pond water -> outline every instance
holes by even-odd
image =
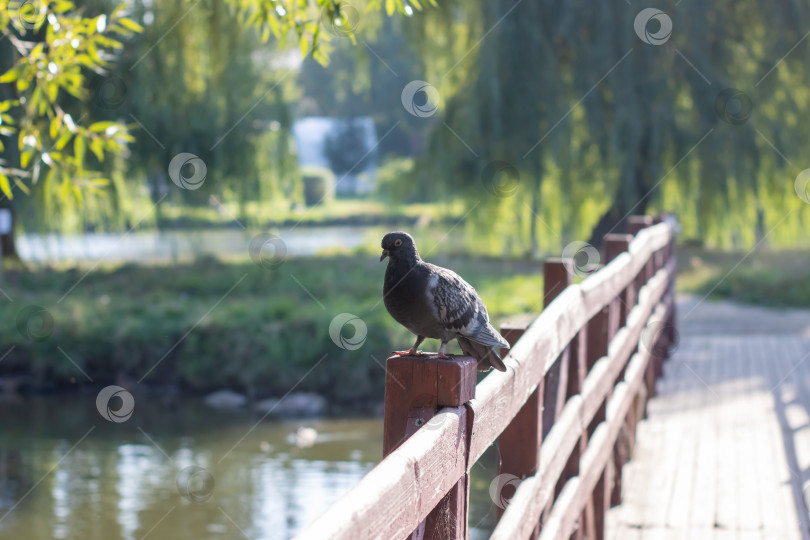
[[[93,233],[74,235],[49,234],[45,235],[25,234],[17,237],[17,248],[21,258],[30,262],[53,261],[93,261],[98,260],[136,262],[169,262],[192,259],[201,255],[211,254],[220,257],[247,256],[250,241],[258,232],[239,229],[209,229],[207,230],[154,232],[110,233]],[[288,256],[302,256],[313,255],[323,249],[353,249],[367,240],[366,233],[372,228],[356,226],[336,226],[332,227],[311,227],[281,228],[274,232],[283,240]]]
[[[104,420],[95,407],[96,394],[0,399],[0,539],[97,539],[102,540],[187,539],[221,539],[286,540],[318,516],[365,475],[381,457],[382,421],[376,418],[334,419],[300,422],[261,422],[253,415],[210,411],[197,399],[184,399],[175,409],[167,410],[156,396],[136,396],[135,413],[122,424]],[[472,538],[486,537],[495,521],[495,508],[488,496],[489,483],[496,473],[496,459],[491,449],[473,469],[471,511]]]

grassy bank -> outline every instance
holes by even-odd
[[[750,252],[714,252],[699,248],[679,247],[678,252],[678,290],[703,295],[716,299],[724,298],[741,302],[776,307],[810,307],[810,254],[806,251],[772,250],[761,250]]]
[[[42,270],[6,277],[2,288],[14,301],[0,304],[4,324],[0,330],[5,357],[0,365],[0,376],[25,376],[35,388],[89,384],[82,370],[97,384],[142,380],[146,383],[168,383],[199,392],[228,387],[260,396],[280,396],[295,386],[298,391],[316,391],[339,403],[381,398],[385,371],[380,365],[392,349],[411,346],[412,336],[391,320],[380,300],[384,266],[373,253],[291,259],[271,270],[261,269],[249,261],[224,263],[210,257],[180,266],[123,266],[98,269]],[[479,289],[494,318],[541,308],[542,280],[540,263],[454,256],[432,261],[454,268]],[[329,337],[330,322],[342,312],[357,315],[368,330],[364,344],[354,351],[341,348]],[[41,315],[32,315],[28,306],[41,306],[53,320],[52,326],[41,327]],[[355,329],[349,324],[342,335],[351,341]],[[428,342],[426,348],[435,348],[437,344]]]
[[[436,222],[443,221],[454,223],[465,213],[464,203],[393,204],[373,199],[349,198],[339,198],[310,208],[300,204],[294,205],[287,202],[250,201],[243,205],[233,202],[223,202],[213,199],[210,204],[203,206],[188,206],[165,203],[161,208],[160,227],[165,230],[210,229],[247,226],[265,228],[292,226],[375,225],[393,226],[421,222]],[[152,215],[150,201],[142,201],[135,211],[135,215]]]
[[[319,392],[338,404],[380,399],[385,375],[381,364],[392,349],[409,347],[413,337],[390,318],[380,300],[384,264],[370,251],[289,260],[271,270],[263,269],[248,261],[223,262],[209,257],[185,265],[161,266],[132,265],[59,270],[45,269],[6,275],[1,287],[12,300],[0,303],[3,324],[0,328],[0,377],[20,378],[33,388],[55,388],[89,384],[104,384],[141,381],[154,385],[167,383],[198,392],[230,387],[260,397],[282,395],[291,389]],[[683,246],[679,250],[679,291],[774,306],[810,306],[810,254],[803,252],[718,253]],[[539,312],[542,306],[542,264],[537,262],[454,255],[428,259],[456,270],[480,291],[494,320],[519,313]],[[336,345],[328,332],[334,317],[346,312],[357,316],[368,331],[362,345],[353,351]],[[354,325],[345,326],[341,335],[350,343],[354,341]],[[39,306],[46,311],[44,320],[29,306]],[[436,349],[436,342],[426,342],[425,349]]]

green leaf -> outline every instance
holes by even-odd
[[[15,81],[18,77],[18,70],[16,66],[10,69],[3,74],[0,78],[0,83],[7,83]]]
[[[306,56],[309,49],[309,46],[307,41],[305,37],[301,37],[300,40],[299,46],[302,57]]]
[[[5,101],[0,101],[0,113],[4,113],[8,111],[10,108],[19,104],[19,100],[3,100]]]
[[[13,195],[11,189],[9,178],[4,174],[0,174],[0,189],[3,193],[8,199],[13,199]]]
[[[119,125],[115,122],[107,121],[98,122],[91,124],[88,128],[90,132],[96,133],[100,133],[105,131],[111,127],[116,127]]]
[[[28,149],[30,150],[23,151],[21,154],[20,161],[21,166],[23,169],[27,168],[33,154],[33,150]]]
[[[130,19],[126,18],[122,18],[117,21],[121,26],[123,26],[128,29],[139,33],[143,31],[143,27],[137,23]]]
[[[76,160],[77,166],[80,170],[82,169],[84,156],[85,152],[85,138],[81,135],[77,135],[74,141],[74,156]]]
[[[59,88],[58,84],[52,83],[46,86],[48,98],[51,103],[55,103],[57,99]]]
[[[91,150],[97,158],[99,162],[103,161],[104,157],[103,147],[103,143],[102,139],[98,138],[94,138],[91,142],[90,147]]]
[[[51,120],[50,125],[49,134],[51,139],[55,139],[58,134],[59,129],[61,125],[61,115],[57,115]]]
[[[61,150],[65,147],[72,137],[73,135],[69,130],[62,135],[56,143],[55,147],[57,150]],[[51,153],[52,157],[55,153]]]

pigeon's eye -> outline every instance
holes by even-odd
[[[396,239],[394,243],[395,248],[396,247],[398,247],[402,244],[402,240],[400,239]]]

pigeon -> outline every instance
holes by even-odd
[[[438,353],[438,358],[450,358],[444,353],[447,343],[456,338],[463,352],[477,360],[479,371],[488,371],[493,367],[500,371],[506,371],[506,367],[497,352],[497,348],[509,348],[509,344],[490,323],[486,307],[474,288],[453,271],[423,261],[420,257],[413,238],[407,232],[391,232],[384,236],[381,243],[382,253],[380,260],[389,259],[385,274],[383,290],[385,306],[392,317],[418,337],[409,351],[394,351],[398,355],[418,355],[423,353],[416,350],[425,338],[439,339],[441,343]]]

